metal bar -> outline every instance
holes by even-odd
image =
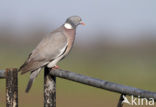
[[[5,70],[0,70],[0,79],[5,78]]]
[[[6,107],[18,107],[18,73],[17,69],[6,69]]]
[[[125,96],[127,95],[122,94],[121,93],[119,100],[117,107],[123,107],[123,103],[121,102],[125,99],[123,99],[123,95]]]
[[[50,70],[49,68],[45,67],[44,71],[45,69],[44,74],[44,107],[56,107],[56,77],[52,75],[49,74]]]
[[[99,88],[100,88],[110,91],[124,94],[128,95],[132,95],[136,97],[145,98],[149,99],[152,98],[155,100],[156,100],[156,92],[152,92],[140,89],[127,86],[122,85],[115,83],[103,80],[97,79],[90,77],[79,74],[77,74],[73,72],[65,71],[58,69],[54,70],[51,70],[50,73],[52,75],[62,78],[70,80],[84,84]]]

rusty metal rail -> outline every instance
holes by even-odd
[[[56,107],[56,77],[58,77],[69,80],[84,84],[94,87],[104,89],[109,91],[116,92],[121,94],[117,107],[121,107],[123,106],[122,102],[123,100],[122,95],[132,95],[136,97],[143,98],[148,98],[146,99],[154,98],[152,99],[156,100],[156,92],[153,92],[136,88],[131,87],[122,85],[115,83],[107,81],[94,78],[86,76],[72,72],[59,69],[51,69],[45,68],[44,71],[44,107]],[[18,107],[18,70],[16,69],[8,69],[4,70],[0,70],[0,79],[6,79],[6,107]]]
[[[91,86],[103,89],[110,91],[115,92],[122,94],[128,95],[132,95],[136,97],[148,98],[148,99],[150,98],[154,98],[155,101],[156,99],[156,92],[153,92],[145,90],[140,89],[127,86],[122,85],[115,83],[107,81],[94,78],[86,76],[72,72],[68,71],[63,71],[65,70],[56,69],[58,70],[51,70],[50,73],[51,75],[62,78],[77,82]]]
[[[0,79],[5,78],[5,70],[0,70]]]

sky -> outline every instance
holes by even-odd
[[[45,26],[49,30],[51,30],[52,26],[57,27],[64,23],[67,17],[74,15],[79,15],[86,24],[86,26],[84,27],[79,27],[79,33],[83,35],[84,33],[91,34],[92,34],[100,32],[106,33],[104,32],[110,32],[115,33],[118,37],[128,36],[128,34],[139,33],[143,31],[150,31],[156,33],[156,1],[154,0],[63,0],[45,0],[47,1],[39,0],[16,0],[12,1],[6,0],[0,0],[1,1],[0,6],[0,27],[4,27],[8,26],[18,31],[22,31],[26,28],[27,29],[41,25]]]

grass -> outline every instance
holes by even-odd
[[[156,57],[147,55],[145,59],[143,55],[138,57],[120,53],[116,53],[106,54],[102,52],[95,53],[89,52],[78,51],[77,52],[75,48],[68,58],[59,63],[59,66],[63,69],[78,73],[97,78],[114,82],[125,85],[131,86],[148,90],[155,91],[156,89],[155,83],[156,77],[155,79],[156,71],[155,73],[156,68],[155,66],[156,60],[155,62]],[[57,78],[57,107],[96,107],[94,106],[102,107],[104,106],[111,107],[117,106],[116,105],[120,95],[119,94],[91,87],[81,84],[62,79]],[[42,107],[43,105],[43,70],[35,81],[32,88],[28,94],[24,93],[29,77],[29,72],[25,75],[19,75],[19,106],[22,107],[35,107],[33,106]],[[23,63],[26,58],[28,54],[33,49],[29,48],[18,49],[14,48],[12,49],[2,48],[0,55],[0,69],[11,68],[16,67],[18,68]],[[1,95],[0,101],[0,105],[3,107],[5,106],[5,80],[0,80],[0,97]]]

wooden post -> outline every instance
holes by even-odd
[[[56,107],[56,77],[49,74],[50,70],[49,68],[45,67],[44,72],[44,107]]]
[[[17,69],[6,69],[6,107],[18,107],[18,73]]]

